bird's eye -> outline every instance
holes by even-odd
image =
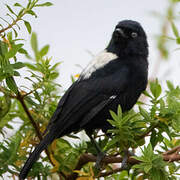
[[[139,35],[135,32],[132,32],[131,35],[132,38],[135,38]]]

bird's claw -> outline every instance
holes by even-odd
[[[97,170],[101,169],[102,160],[103,160],[106,155],[106,153],[104,152],[99,152],[97,156],[96,165],[95,163],[95,168],[99,169]]]
[[[136,155],[132,152],[127,150],[124,151],[124,156],[122,160],[121,168],[123,169],[127,169],[128,167],[128,157],[134,155]]]
[[[126,153],[122,160],[121,168],[123,169],[127,169],[128,166],[127,159],[128,161],[128,157]]]

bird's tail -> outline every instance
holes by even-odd
[[[32,153],[30,155],[25,164],[21,170],[20,175],[19,173],[19,178],[20,180],[24,180],[26,177],[28,173],[32,166],[39,157],[42,151],[47,148],[47,146],[56,138],[50,133],[48,133],[40,142],[36,147]]]

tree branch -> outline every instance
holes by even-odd
[[[34,6],[36,2],[33,3],[33,4],[28,7],[30,8],[24,8],[22,13],[15,19],[14,18],[13,22],[6,27],[1,29],[0,32],[0,36],[4,36],[1,34],[3,33],[9,29],[13,28],[13,26],[17,24],[18,21],[22,20],[22,17],[27,14],[27,12],[31,10]]]
[[[178,161],[180,160],[180,146],[176,146],[178,147],[174,147],[174,148],[163,153],[163,158],[164,160],[169,162]]]
[[[175,161],[179,161],[180,159],[180,153],[179,155],[180,150],[180,146],[178,146],[174,148],[163,153],[162,156],[164,161],[172,162]],[[97,158],[97,157],[91,154],[85,153],[81,155],[77,164],[75,168],[75,170],[80,170],[83,166],[89,162],[96,162]],[[110,156],[105,156],[105,157],[102,161],[102,163],[106,164],[117,163],[121,163],[123,159],[122,157],[109,155]],[[101,172],[97,177],[104,177],[123,170],[122,168],[117,168],[110,171],[105,172]],[[129,157],[127,161],[128,164],[133,165],[141,163],[142,162],[131,157]],[[75,180],[78,176],[78,174],[77,173],[73,173],[66,177],[67,180]]]

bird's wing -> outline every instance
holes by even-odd
[[[91,78],[83,80],[77,81],[73,86],[66,97],[65,101],[62,103],[60,101],[59,105],[62,104],[62,106],[58,106],[54,116],[53,122],[54,126],[52,125],[54,130],[60,133],[58,136],[61,136],[74,130],[76,130],[80,129],[80,120],[96,106],[98,107],[98,111],[93,111],[95,112],[91,113],[91,117],[93,117],[93,113],[95,114],[96,113],[102,109],[108,102],[112,101],[115,96],[125,90],[128,84],[128,80],[129,72],[127,67],[122,67],[117,70],[108,74],[109,75],[103,76],[98,76],[94,78]],[[61,108],[61,111],[58,109],[59,108]],[[87,122],[92,118],[88,118],[89,120]]]
[[[43,135],[45,135],[51,126],[54,122],[56,119],[57,121],[57,119],[60,114],[62,110],[62,108],[64,104],[68,98],[71,91],[75,85],[75,83],[73,83],[65,93],[62,97],[58,104],[58,105],[55,112],[53,114],[44,132],[43,131]]]
[[[92,108],[84,117],[81,121],[80,126],[82,128],[89,122],[94,118],[92,117],[94,117],[104,108],[112,102],[113,102],[113,101],[116,97],[116,95],[112,95],[114,96],[108,97],[106,99],[102,101],[97,105]]]

